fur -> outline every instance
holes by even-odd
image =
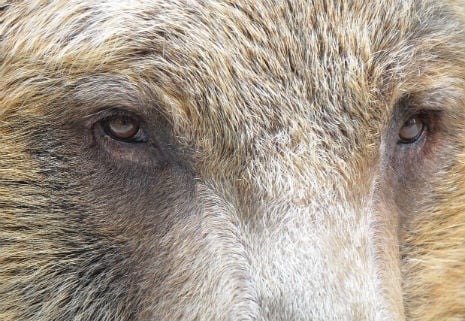
[[[444,2],[428,0],[279,1],[85,0],[0,0],[0,320],[7,321],[163,321],[180,320],[445,321],[465,321],[465,1]],[[108,133],[108,121],[122,115],[138,120],[144,141],[120,141]],[[399,132],[409,117],[419,117],[426,127],[418,141],[400,144]]]

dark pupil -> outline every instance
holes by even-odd
[[[399,133],[400,138],[405,141],[413,141],[417,139],[421,134],[423,130],[424,124],[422,120],[418,117],[412,117],[404,124]]]
[[[128,117],[122,117],[115,117],[108,120],[107,125],[108,133],[112,136],[119,139],[129,139],[133,137],[137,134],[139,130],[139,126],[137,122],[133,119]]]

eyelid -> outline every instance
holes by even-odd
[[[142,117],[136,112],[130,109],[124,107],[116,106],[111,106],[109,107],[103,108],[95,111],[84,116],[83,117],[84,122],[88,128],[92,127],[97,123],[114,116],[124,116],[131,117],[137,119],[141,124]]]
[[[92,124],[103,120],[113,116],[125,116],[132,117],[136,119],[141,123],[143,118],[138,112],[130,108],[122,106],[113,106],[100,109],[83,117],[86,122],[92,123]]]

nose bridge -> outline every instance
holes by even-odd
[[[332,205],[315,202],[308,206],[302,207],[292,203],[268,204],[261,208],[262,216],[261,224],[251,227],[246,232],[251,262],[253,281],[257,288],[259,303],[264,320],[355,320],[402,320],[402,316],[391,307],[383,292],[384,282],[380,276],[382,267],[378,266],[377,247],[373,240],[368,208],[358,209],[342,201],[334,201]]]

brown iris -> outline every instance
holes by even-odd
[[[409,144],[416,142],[422,135],[425,129],[425,124],[423,120],[420,116],[413,116],[406,121],[403,125],[399,132],[400,143]]]
[[[132,117],[124,116],[114,116],[105,120],[104,124],[104,129],[107,134],[113,138],[117,140],[126,141],[138,141],[137,137],[140,130],[140,126],[138,121]]]

